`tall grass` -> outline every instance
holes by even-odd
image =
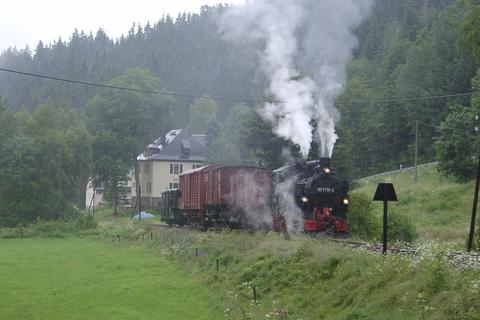
[[[465,243],[471,213],[474,187],[473,181],[462,183],[441,175],[437,170],[436,165],[419,168],[417,184],[413,183],[413,170],[406,171],[360,181],[351,193],[355,194],[361,193],[373,196],[379,182],[390,182],[394,184],[399,202],[390,202],[389,211],[392,216],[398,214],[405,216],[415,225],[421,240],[439,240],[451,242],[461,245]],[[374,209],[379,217],[382,213],[382,204],[374,202]]]
[[[445,254],[448,248],[429,243],[423,246],[418,256],[382,255],[362,250],[347,249],[338,244],[312,239],[303,235],[294,235],[291,241],[286,241],[277,234],[252,234],[241,232],[200,232],[184,229],[168,228],[152,229],[141,224],[132,224],[128,234],[120,235],[120,242],[126,241],[144,244],[151,250],[180,263],[189,274],[196,274],[209,284],[223,305],[226,319],[474,319],[477,314],[476,307],[480,302],[479,271],[472,269],[462,270],[455,267]],[[106,229],[104,235],[117,244],[119,240]],[[154,239],[144,236],[152,234]],[[256,301],[253,293],[255,287]]]

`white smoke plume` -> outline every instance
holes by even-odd
[[[266,103],[259,112],[262,117],[273,124],[275,134],[290,141],[298,146],[303,157],[307,158],[312,141],[317,141],[320,145],[321,156],[331,156],[336,139],[335,124],[340,118],[334,104],[336,98],[341,92],[346,80],[345,72],[347,64],[358,42],[352,32],[369,12],[374,0],[259,0],[247,2],[244,6],[232,7],[224,15],[221,20],[221,29],[226,38],[240,42],[245,45],[251,44],[261,48],[259,54],[262,70],[269,80],[269,92],[277,102]],[[313,123],[317,123],[315,133]]]
[[[291,178],[281,182],[276,185],[274,191],[274,196],[277,202],[277,205],[279,209],[279,213],[284,217],[285,221],[286,228],[288,233],[297,233],[303,231],[304,227],[303,222],[303,213],[295,202],[293,196],[293,190],[296,180],[295,176]]]
[[[232,188],[231,193],[225,197],[231,206],[237,209],[242,209],[245,214],[248,225],[258,230],[267,230],[272,228],[272,219],[269,205],[270,199],[270,185],[266,173],[258,172],[257,173],[250,170],[240,170],[234,175],[230,176],[229,184]]]

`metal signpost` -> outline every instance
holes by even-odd
[[[477,208],[478,199],[480,183],[480,156],[478,156],[478,161],[477,170],[476,181],[474,197],[472,211],[470,227],[469,235],[467,243],[467,251],[471,251],[472,250],[474,234],[475,230],[475,224]],[[475,131],[478,135],[479,131],[479,127],[477,125],[475,128]],[[479,116],[476,116],[475,119],[478,123],[479,119]]]
[[[384,205],[383,226],[383,248],[382,252],[385,254],[387,250],[387,244],[388,222],[388,217],[387,213],[388,207],[388,201],[398,201],[394,187],[392,183],[379,183],[374,196],[373,201],[383,201]]]

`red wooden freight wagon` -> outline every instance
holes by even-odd
[[[179,205],[179,209],[184,210],[203,210],[205,202],[206,196],[206,179],[207,175],[205,174],[215,165],[208,165],[203,167],[184,172],[184,173],[179,176],[179,188],[180,192]]]
[[[206,200],[205,205],[233,208],[248,208],[254,206],[268,206],[270,196],[271,182],[270,173],[266,170],[261,168],[250,166],[221,166],[209,170],[207,174],[207,181]]]
[[[271,173],[265,169],[251,166],[232,166],[215,164],[217,165],[209,165],[183,173],[180,177],[179,190],[180,188],[179,209],[182,215],[188,223],[206,227],[214,225],[228,225],[239,224],[239,220],[246,224],[252,220],[254,224],[258,224],[258,220],[263,224],[270,224],[271,217],[269,209],[271,186]],[[261,219],[257,219],[257,215],[262,215]]]

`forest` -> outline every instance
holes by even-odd
[[[266,78],[260,74],[255,48],[226,41],[218,30],[217,19],[227,7],[220,5],[213,7],[204,6],[199,14],[182,14],[177,17],[163,16],[156,23],[143,25],[134,24],[127,34],[114,40],[101,29],[94,34],[75,30],[68,40],[61,38],[50,44],[39,42],[35,48],[10,48],[0,54],[0,68],[66,79],[167,93],[155,94],[109,89],[37,78],[0,71],[0,212],[6,212],[0,218],[0,225],[13,225],[34,220],[38,217],[47,219],[74,214],[80,205],[89,176],[98,176],[114,189],[136,164],[136,157],[150,140],[171,129],[189,127],[196,133],[208,133],[208,162],[255,163],[274,168],[282,165],[284,149],[298,157],[299,148],[273,135],[271,128],[255,111],[268,98]],[[355,30],[358,45],[347,69],[347,83],[336,104],[341,116],[336,128],[339,137],[333,153],[333,164],[350,179],[413,164],[417,128],[419,163],[438,161],[440,170],[461,180],[472,179],[479,146],[475,131],[480,102],[480,4],[475,0],[378,0],[368,18]],[[313,147],[309,158],[318,158],[317,148]]]

